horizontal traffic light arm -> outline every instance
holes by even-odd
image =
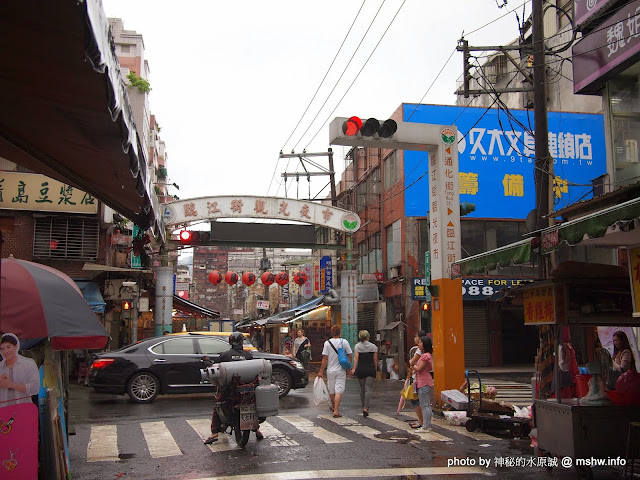
[[[343,132],[343,125],[350,120],[348,117],[337,117],[332,120],[329,127],[330,135],[330,144],[337,145],[360,147],[382,148],[425,151],[433,150],[435,145],[441,145],[441,135],[442,125],[438,125],[406,122],[396,122],[397,126],[397,131],[389,138],[381,138],[378,136],[369,137],[363,136],[360,131],[354,136],[350,136]]]

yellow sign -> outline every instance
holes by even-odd
[[[531,288],[524,290],[524,321],[525,325],[555,324],[555,319],[553,286],[548,286]]]
[[[630,277],[634,303],[633,306],[634,317],[640,316],[640,247],[633,248],[629,248],[628,253],[630,268]]]
[[[76,188],[40,174],[36,174],[9,172],[0,172],[0,209],[46,211],[75,213],[96,214],[98,210],[98,201],[90,194]]]

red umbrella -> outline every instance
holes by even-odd
[[[53,348],[57,350],[74,349],[100,349],[106,346],[109,336],[73,280],[65,274],[51,267],[10,257],[1,259],[0,292],[0,332],[14,332],[20,339],[51,338]]]

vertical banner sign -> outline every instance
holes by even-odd
[[[327,256],[323,256],[320,260],[320,292],[324,294],[328,293],[329,289],[333,288],[332,275],[332,264],[331,257]]]
[[[425,285],[427,285],[427,286],[431,284],[431,275],[430,258],[430,254],[429,252],[425,252],[425,277],[426,281]]]
[[[640,247],[628,248],[629,267],[630,271],[629,271],[633,304],[633,317],[640,317]]]
[[[430,256],[431,279],[437,280],[443,278],[447,279],[451,278],[451,263],[461,258],[460,229],[459,176],[457,140],[457,130],[455,126],[441,128],[440,139],[437,151],[429,151],[429,186]]]
[[[131,256],[131,268],[142,268],[141,263],[141,257],[138,255],[134,255],[133,251],[132,249]],[[132,235],[134,240],[141,232],[140,228],[136,225],[134,225]]]
[[[320,293],[320,268],[318,263],[314,263],[314,267],[313,265],[314,271],[314,294],[317,295]]]
[[[302,294],[303,298],[307,299],[311,299],[313,296],[313,280],[314,282],[313,273],[313,268],[311,264],[302,264],[302,271],[307,275],[307,280],[302,286]]]

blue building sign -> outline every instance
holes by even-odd
[[[470,107],[405,104],[403,116],[406,122],[441,124],[454,124],[458,127],[459,177],[460,202],[475,203],[476,209],[467,217],[510,219],[524,219],[535,206],[535,191],[534,182],[535,140],[533,134],[534,116],[532,111],[510,110],[513,119],[502,110]],[[549,149],[554,165],[554,207],[556,211],[576,201],[591,198],[591,181],[606,172],[604,129],[604,115],[555,112],[548,112]],[[405,205],[405,216],[427,216],[429,210],[428,199],[428,156],[426,152],[404,151]]]
[[[320,260],[320,292],[323,294],[327,294],[332,287],[333,289],[332,272],[332,261],[330,256],[323,256]]]

